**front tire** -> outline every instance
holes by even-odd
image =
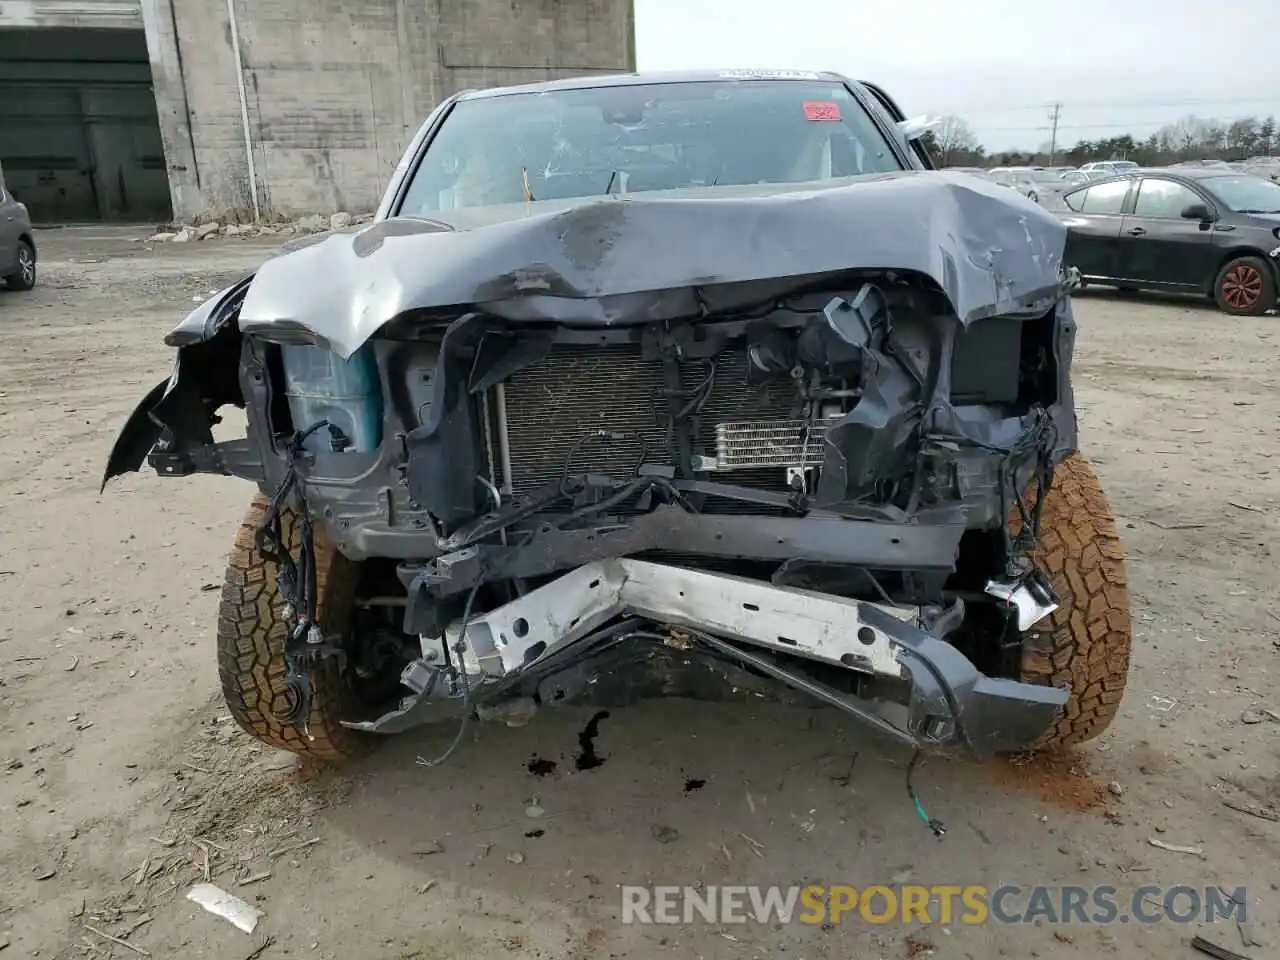
[[[17,270],[5,278],[7,286],[11,289],[19,291],[28,291],[34,288],[36,281],[36,261],[34,249],[26,240],[19,240],[17,255]]]
[[[217,656],[222,689],[229,711],[241,728],[265,744],[322,761],[340,761],[365,752],[373,740],[341,725],[341,721],[359,719],[362,706],[338,657],[321,658],[310,670],[311,706],[307,725],[284,722],[278,717],[291,706],[291,695],[285,683],[286,666],[284,653],[287,631],[282,612],[285,602],[276,584],[277,566],[267,561],[254,544],[254,534],[263,521],[269,501],[261,493],[255,497],[238,532],[229,557],[218,615]],[[314,530],[317,576],[317,617],[328,632],[346,634],[350,621],[361,567],[337,552],[318,525]],[[300,533],[295,513],[287,509],[281,512],[285,543],[296,553]]]
[[[1037,750],[1091,741],[1109,727],[1119,709],[1127,679],[1132,641],[1132,622],[1124,556],[1111,507],[1088,460],[1077,452],[1059,464],[1042,508],[1040,536],[1033,556],[1038,566],[1045,571],[1060,599],[1059,609],[1028,631],[1023,641],[1020,678],[1025,682],[1058,687],[1070,685],[1070,697],[1055,725],[1034,746]]]
[[[1276,305],[1277,293],[1274,278],[1268,265],[1258,257],[1237,257],[1223,266],[1215,279],[1213,291],[1215,302],[1223,312],[1236,316],[1259,316]]]

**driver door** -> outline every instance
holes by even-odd
[[[1211,220],[1184,219],[1181,212],[1195,203],[1214,209],[1207,199],[1183,183],[1160,177],[1143,177],[1137,185],[1137,195],[1132,212],[1124,217],[1118,244],[1118,277],[1143,283],[1176,288],[1200,288],[1213,269],[1215,253]]]

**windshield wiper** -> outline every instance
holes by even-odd
[[[613,185],[618,175],[618,170],[612,171],[604,193],[606,196],[611,194]]]

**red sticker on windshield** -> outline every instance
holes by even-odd
[[[803,104],[806,121],[841,121],[840,107],[836,102],[816,101],[808,101]]]

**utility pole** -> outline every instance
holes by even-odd
[[[1056,158],[1056,145],[1057,133],[1061,109],[1061,102],[1052,104],[1053,108],[1049,116],[1052,123],[1051,134],[1051,141],[1049,161],[1049,166],[1053,166]]]

